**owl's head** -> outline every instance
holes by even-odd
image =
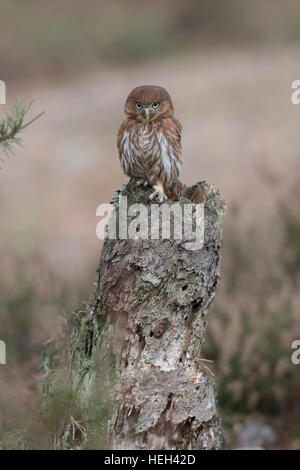
[[[149,85],[145,85],[134,88],[129,95],[126,101],[124,110],[126,115],[139,121],[154,121],[163,117],[173,116],[173,107],[171,99],[167,91],[162,87]]]

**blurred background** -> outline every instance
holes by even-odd
[[[222,279],[213,309],[209,313],[208,336],[203,356],[213,360],[212,369],[215,373],[228,447],[300,448],[300,367],[291,363],[291,341],[300,338],[300,210],[300,138],[299,133],[300,107],[291,103],[291,82],[300,78],[300,3],[295,0],[228,0],[224,2],[213,0],[154,0],[150,2],[132,1],[71,0],[44,2],[37,0],[1,0],[0,77],[7,85],[7,106],[1,105],[0,112],[9,111],[17,95],[35,101],[29,118],[43,110],[47,113],[24,132],[24,147],[17,148],[15,154],[0,164],[0,338],[7,344],[7,365],[0,366],[0,435],[2,448],[42,447],[41,434],[49,432],[37,422],[41,393],[39,358],[43,343],[60,331],[62,315],[80,306],[80,301],[93,293],[96,269],[102,245],[96,237],[96,209],[98,204],[110,201],[114,190],[126,181],[119,164],[116,145],[116,133],[123,118],[123,105],[129,91],[139,84],[156,84],[166,87],[172,96],[177,118],[183,123],[183,182],[191,184],[202,179],[216,185],[227,202],[223,254]],[[26,434],[27,443],[17,437]]]

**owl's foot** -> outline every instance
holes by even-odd
[[[147,180],[143,179],[139,179],[135,181],[136,186],[140,187],[143,186],[141,187],[146,187],[150,184],[149,183]]]
[[[149,200],[152,201],[156,199],[159,203],[160,204],[164,202],[164,200],[165,200],[169,199],[167,197],[162,190],[158,189],[157,189],[149,196]],[[155,190],[155,187],[154,188]]]

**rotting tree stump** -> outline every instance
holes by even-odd
[[[66,416],[60,424],[57,438],[60,448],[80,448],[89,447],[119,449],[221,449],[223,444],[219,413],[216,404],[214,384],[201,357],[201,349],[205,339],[208,309],[212,303],[220,276],[222,229],[225,203],[216,189],[204,181],[186,189],[179,182],[168,197],[182,205],[189,203],[204,203],[204,246],[198,250],[188,250],[180,240],[120,239],[105,239],[98,270],[98,280],[95,296],[85,306],[68,317],[62,342],[66,345],[67,379],[75,401],[78,427]],[[43,356],[42,363],[45,380],[45,398],[53,394],[56,369],[60,367],[63,347],[62,343],[56,349],[48,347]],[[127,196],[129,206],[134,203],[148,204],[149,189],[137,188],[130,182],[114,194],[113,201],[117,214],[120,195]]]

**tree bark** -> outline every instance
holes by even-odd
[[[201,350],[205,337],[208,309],[214,299],[216,287],[220,277],[223,214],[225,210],[225,204],[218,191],[203,181],[187,189],[179,183],[168,196],[182,206],[188,203],[204,203],[204,247],[196,250],[187,249],[184,240],[106,239],[99,264],[97,288],[93,299],[69,317],[64,342],[68,344],[68,379],[75,394],[85,431],[78,434],[72,423],[65,419],[59,437],[61,447],[72,447],[83,448],[89,442],[88,446],[116,449],[221,449],[223,444],[219,413],[217,407],[213,380],[205,362],[201,358]],[[133,203],[142,203],[148,205],[149,190],[136,187],[130,182],[114,194],[113,202],[118,215],[120,195],[127,196],[129,206]],[[46,352],[42,361],[45,379],[45,395],[49,394],[53,372],[57,365],[50,359],[51,354]],[[102,404],[100,422],[94,423],[98,418],[99,400]],[[72,443],[77,436],[77,444]]]

